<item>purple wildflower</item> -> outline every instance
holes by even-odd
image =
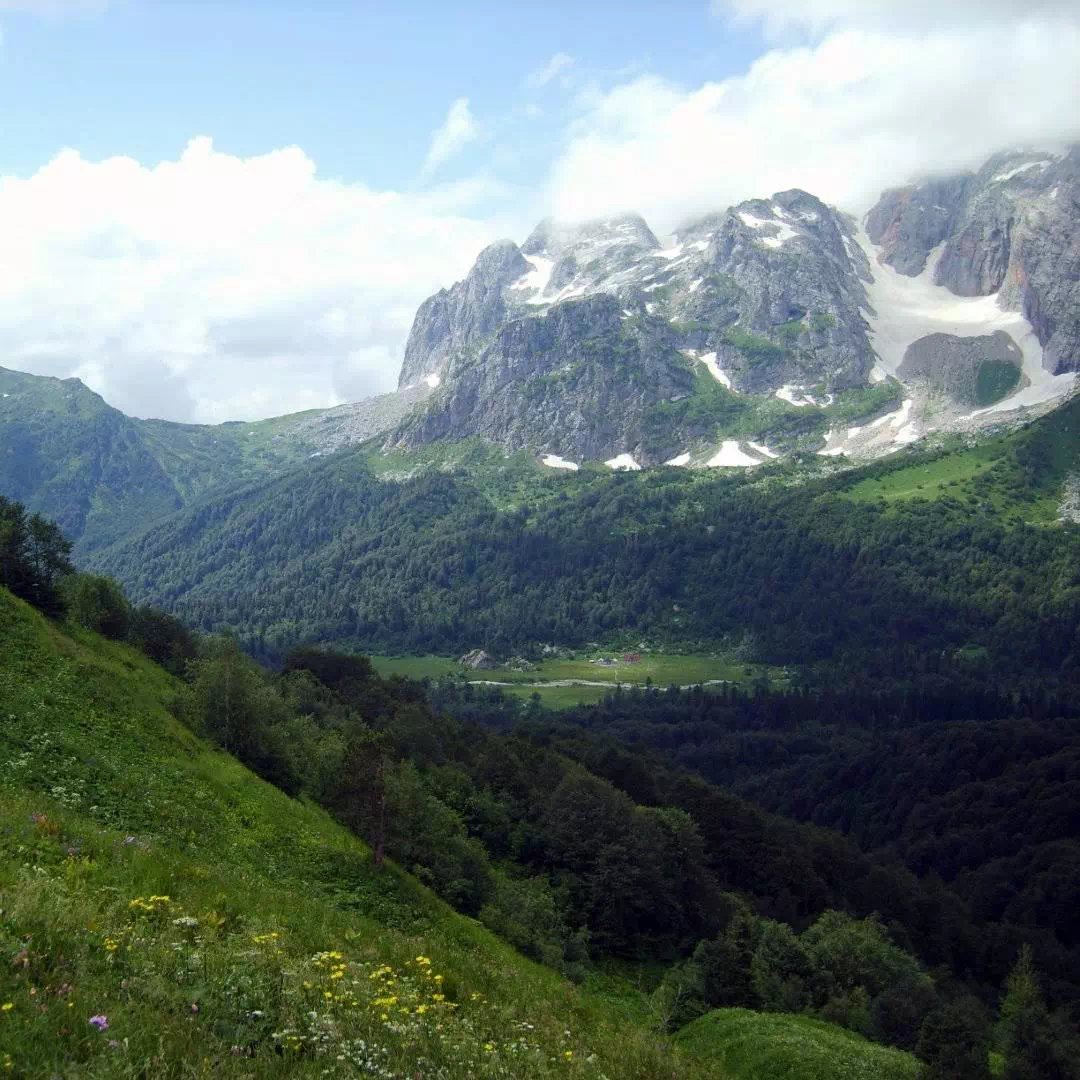
[[[89,1024],[98,1030],[103,1032],[109,1029],[109,1025],[108,1018],[102,1014],[98,1014],[89,1018]]]

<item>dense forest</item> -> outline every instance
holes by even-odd
[[[680,756],[693,737],[790,739],[796,755],[814,714],[827,704],[838,732],[858,741],[913,732],[931,697],[882,698],[872,716],[913,717],[863,725],[865,698],[804,688],[788,695],[656,691],[614,694],[600,706],[558,717],[452,681],[431,686],[378,676],[365,658],[313,648],[293,649],[276,672],[260,667],[228,639],[194,637],[175,618],[131,605],[108,578],[69,573],[59,533],[47,535],[55,558],[43,558],[29,531],[10,527],[0,583],[60,599],[52,613],[138,646],[186,678],[176,715],[286,791],[318,802],[371,843],[377,861],[389,856],[521,950],[577,979],[612,966],[641,973],[660,1021],[672,1030],[719,1005],[807,1013],[921,1055],[930,1076],[984,1077],[991,1045],[1005,1055],[1010,1077],[1075,1077],[1074,1023],[1080,980],[1075,934],[1064,906],[1075,890],[1068,862],[1043,848],[1076,844],[1065,830],[1076,814],[1076,789],[1064,773],[1076,724],[1018,739],[1051,795],[1030,843],[1007,824],[1031,809],[1007,783],[986,795],[987,805],[1012,800],[981,834],[960,838],[998,876],[973,896],[962,876],[903,846],[901,824],[887,822],[885,776],[868,783],[865,837],[840,817],[850,836],[782,817],[688,769]],[[709,772],[749,791],[770,773],[735,763],[726,778],[714,753]],[[1022,893],[1035,862],[1050,868],[1020,904],[996,903],[994,884]],[[928,777],[956,767],[945,737],[923,767]],[[982,783],[996,780],[991,751],[970,754]],[[21,507],[5,502],[0,520],[26,522]],[[789,796],[814,801],[813,774]],[[988,724],[1006,705],[988,697]],[[764,789],[753,794],[767,803],[780,797]],[[830,768],[828,738],[820,776]],[[951,791],[939,788],[942,813]],[[855,776],[844,787],[856,799]]]
[[[756,659],[877,675],[975,667],[995,675],[1067,678],[1080,664],[1080,528],[1047,526],[1057,512],[1053,499],[1074,448],[1072,427],[1079,404],[1000,442],[963,480],[925,497],[890,499],[882,495],[895,471],[968,459],[933,450],[839,474],[796,476],[797,464],[739,476],[671,469],[632,475],[586,470],[572,477],[539,477],[519,491],[505,475],[427,469],[410,478],[382,479],[363,450],[349,450],[304,470],[212,497],[94,558],[93,567],[119,578],[136,599],[161,605],[203,631],[230,630],[256,655],[279,658],[294,644],[317,641],[361,651],[455,652],[479,645],[503,656],[548,642],[570,645],[628,636],[672,643],[739,644]]]

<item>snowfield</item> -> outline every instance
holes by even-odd
[[[871,310],[867,312],[871,342],[879,357],[882,371],[895,377],[909,344],[929,334],[940,333],[963,337],[988,335],[1000,330],[1008,334],[1022,351],[1022,387],[1003,401],[969,415],[1001,412],[1050,400],[1072,389],[1076,376],[1072,373],[1054,376],[1043,365],[1042,348],[1031,325],[1021,312],[1002,309],[997,294],[981,297],[961,297],[934,282],[934,274],[943,247],[934,248],[922,273],[915,277],[906,277],[877,259],[878,252],[860,226],[857,239],[871,263],[872,281],[866,287]]]
[[[543,297],[543,293],[549,282],[555,263],[554,259],[539,255],[532,255],[526,259],[534,267],[520,278],[511,284],[510,288],[516,290],[529,290],[534,293],[525,302],[532,304],[544,304],[550,302]]]
[[[549,453],[542,458],[542,463],[548,467],[576,471],[580,468],[578,464],[563,458],[558,455]]]
[[[717,452],[706,464],[710,467],[746,467],[761,464],[759,460],[746,454],[741,448],[738,440],[725,440]]]

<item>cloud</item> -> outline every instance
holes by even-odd
[[[525,78],[525,83],[528,88],[535,90],[542,89],[575,63],[574,58],[565,52],[557,52],[550,57],[546,64],[532,72]]]
[[[1075,0],[949,0],[945,3],[940,0],[713,0],[712,9],[716,14],[730,17],[735,22],[761,22],[770,35],[801,30],[817,34],[834,27],[916,28],[973,27],[988,24],[1052,14],[1075,15]]]
[[[865,13],[883,17],[900,5],[846,0],[796,0],[767,4],[757,0],[734,0],[737,11],[810,24],[818,17],[835,19],[838,25],[818,40],[773,49],[757,59],[745,73],[689,90],[647,75],[585,100],[550,179],[549,204],[558,217],[582,218],[634,207],[659,228],[668,228],[692,214],[722,207],[744,198],[798,186],[851,210],[862,210],[884,188],[921,174],[971,168],[997,149],[1022,144],[1047,145],[1080,138],[1080,10],[1034,0],[1022,8],[1041,11],[1034,19],[1013,13],[1021,5],[990,2],[998,18],[979,17],[970,26],[954,25],[952,12],[938,26],[927,14],[923,25],[884,27]],[[987,4],[961,0],[959,6],[982,11]]]
[[[217,151],[207,138],[196,138],[178,159],[148,167],[124,156],[93,162],[68,149],[31,177],[0,177],[0,363],[17,369],[65,377],[77,375],[117,406],[132,414],[209,422],[271,415],[350,400],[394,387],[405,338],[417,305],[429,293],[466,273],[480,247],[521,224],[477,217],[476,200],[490,200],[498,188],[479,180],[410,195],[320,179],[311,160],[296,147],[244,159]]]
[[[432,135],[427,156],[422,169],[423,176],[429,175],[446,161],[458,153],[467,145],[479,137],[480,130],[471,112],[468,99],[463,97],[452,102],[443,123]]]

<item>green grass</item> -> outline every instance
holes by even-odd
[[[679,1055],[664,1037],[626,1023],[626,1009],[526,960],[471,920],[459,916],[397,867],[374,867],[367,847],[312,805],[290,799],[184,729],[167,708],[182,686],[138,654],[86,633],[53,626],[0,589],[0,1071],[19,1077],[221,1077],[394,1075],[471,1076],[690,1077],[707,1074]],[[94,1016],[107,1016],[107,1032],[89,1024]]]
[[[900,468],[882,475],[869,477],[854,484],[848,491],[849,496],[860,501],[870,501],[882,498],[888,501],[916,498],[936,498],[988,471],[1001,458],[1000,448],[992,442],[985,442],[968,449],[959,449]]]
[[[486,670],[466,671],[455,659],[437,656],[372,656],[372,662],[383,676],[400,675],[414,679],[460,676],[470,681],[506,683],[505,692],[527,699],[537,692],[546,706],[560,708],[599,701],[617,685],[642,687],[649,684],[661,689],[673,684],[681,686],[720,680],[746,685],[764,676],[774,683],[782,683],[786,677],[782,668],[746,662],[717,654],[643,654],[639,663],[625,663],[621,658],[629,650],[609,649],[582,655],[573,659],[552,659],[537,663],[532,670],[522,671],[502,667]],[[545,685],[564,680],[578,680],[603,683],[603,686],[569,686]],[[618,661],[613,667],[591,662],[600,657],[614,658]]]
[[[1080,467],[1080,399],[1073,399],[1039,420],[971,445],[954,436],[935,447],[917,449],[864,468],[861,479],[855,478],[845,486],[846,496],[860,500],[954,499],[1028,524],[1047,525],[1056,524],[1064,481]]]
[[[912,1055],[873,1043],[850,1031],[809,1017],[785,1014],[756,1013],[745,1009],[721,1009],[707,1014],[683,1028],[675,1038],[682,1048],[734,1080],[907,1080],[918,1076],[919,1064]]]

